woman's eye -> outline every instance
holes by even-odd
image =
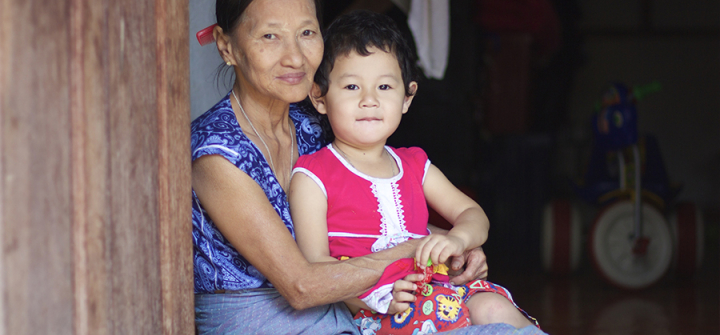
[[[267,34],[263,35],[263,38],[268,39],[274,39],[275,37],[275,35],[273,34]]]
[[[311,36],[315,34],[315,32],[311,30],[306,30],[302,32],[302,35],[305,36]]]
[[[355,90],[359,88],[357,87],[359,86],[352,84],[345,86],[345,89],[351,90]]]
[[[379,88],[381,90],[387,90],[391,89],[391,86],[386,84],[382,84],[384,85],[380,85]]]

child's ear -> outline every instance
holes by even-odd
[[[325,97],[321,95],[321,91],[319,86],[315,83],[313,83],[309,96],[313,105],[320,114],[327,114],[327,112],[325,102]]]
[[[412,81],[408,86],[408,92],[412,93],[411,94],[410,96],[405,96],[403,104],[403,109],[402,113],[405,114],[408,110],[414,97],[417,93],[418,84],[414,81]]]

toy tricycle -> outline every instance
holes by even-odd
[[[657,141],[650,135],[638,136],[636,102],[645,95],[660,89],[659,84],[655,83],[645,86],[631,88],[616,82],[603,95],[592,120],[594,139],[588,167],[582,181],[573,184],[576,193],[587,202],[601,206],[589,233],[589,250],[596,269],[610,284],[627,289],[640,289],[651,285],[659,280],[669,269],[674,257],[676,270],[682,274],[691,274],[700,266],[703,248],[703,228],[702,215],[692,203],[672,204],[680,190],[678,186],[671,184],[668,179]],[[568,273],[577,268],[580,259],[581,221],[578,209],[569,200],[555,200],[545,207],[542,248],[545,270],[556,273]]]

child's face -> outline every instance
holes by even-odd
[[[384,144],[387,139],[398,127],[402,116],[408,109],[413,97],[406,97],[401,71],[397,60],[394,55],[375,48],[368,48],[371,54],[367,56],[362,56],[353,51],[349,55],[338,57],[335,61],[333,69],[329,75],[329,82],[327,94],[323,97],[315,99],[315,105],[320,113],[327,114],[336,139],[351,145],[361,147],[380,144]],[[410,85],[411,90],[416,90],[417,84],[413,81]]]

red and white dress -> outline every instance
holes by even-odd
[[[385,147],[397,164],[399,172],[391,178],[377,178],[369,176],[357,170],[340,155],[331,144],[313,154],[300,156],[292,173],[304,173],[316,182],[327,197],[327,220],[330,255],[335,258],[346,257],[358,257],[389,248],[413,238],[421,238],[430,234],[427,228],[428,211],[422,185],[431,161],[420,147],[400,148]],[[386,311],[390,300],[382,298],[392,292],[392,283],[398,278],[387,278],[388,282],[380,283],[369,292],[366,297],[360,296],[370,307],[380,312]]]

